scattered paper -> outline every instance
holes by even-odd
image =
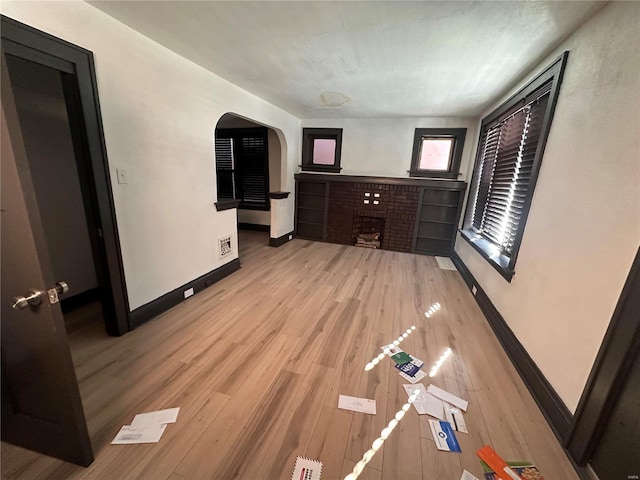
[[[478,478],[466,470],[464,470],[461,477],[460,476],[460,480],[479,480]]]
[[[502,476],[505,476],[511,480],[517,479],[518,480],[528,478],[539,480],[544,480],[544,478],[536,466],[531,464],[530,462],[507,462],[508,466],[503,468],[504,475],[500,476],[489,467],[483,462],[483,467],[485,470],[484,476],[485,480],[502,480]]]
[[[139,414],[135,416],[131,424],[132,427],[139,427],[172,423],[176,422],[180,407]]]
[[[412,358],[410,355],[403,351],[401,351],[391,356],[391,358],[396,364],[401,365],[411,362]]]
[[[290,480],[321,480],[322,462],[304,457],[297,456],[296,461],[292,475]]]
[[[166,424],[161,424],[157,425],[150,425],[142,427],[135,427],[126,425],[122,427],[114,439],[110,444],[129,444],[152,443],[157,443],[160,439],[166,427]]]
[[[433,385],[430,385],[427,390],[428,392],[437,397],[465,411],[466,411],[468,406],[468,401],[462,399]]]
[[[396,364],[402,365],[407,363],[411,361],[412,357],[408,354],[402,350],[396,345],[392,343],[381,347],[384,353],[393,359]]]
[[[414,384],[418,382],[427,376],[427,374],[423,371],[421,370],[416,373],[414,377],[412,377],[402,372],[399,372],[399,375],[406,380]]]
[[[429,425],[435,442],[438,449],[444,451],[461,452],[461,450],[451,426],[448,422],[435,420],[429,420]]]
[[[369,414],[376,414],[376,401],[374,400],[354,397],[343,395],[339,395],[339,399],[338,408],[348,410]]]
[[[484,462],[485,476],[486,480],[507,480],[511,479],[516,480],[520,480],[523,478],[534,478],[543,480],[542,476],[535,466],[528,463],[514,462],[505,462],[495,450],[490,445],[486,445],[476,451],[476,455]]]
[[[449,422],[454,430],[464,433],[468,433],[467,427],[462,412],[457,408],[443,401],[444,407],[445,420]]]
[[[410,362],[400,365],[399,364],[395,365],[395,368],[408,375],[412,377],[416,377],[415,376],[424,364],[424,362],[414,357],[410,356],[411,360]]]
[[[443,402],[439,399],[428,393],[424,385],[420,384],[410,385],[404,384],[403,386],[408,395],[411,395],[415,390],[419,390],[419,394],[413,404],[418,414],[427,414],[442,420],[444,420],[443,412],[444,408]]]

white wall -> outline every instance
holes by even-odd
[[[511,95],[567,49],[570,53],[527,224],[512,283],[507,283],[464,239],[458,238],[455,249],[543,373],[571,411],[575,410],[640,241],[640,54],[640,3],[615,2],[609,5],[584,24],[510,92]]]
[[[298,164],[300,127],[298,119],[170,51],[84,2],[23,2],[3,1],[0,6],[3,14],[92,51],[95,59],[99,94],[130,307],[134,309],[218,267],[233,259],[218,260],[217,238],[231,234],[236,239],[236,210],[217,212],[213,203],[217,200],[213,146],[213,131],[220,117],[230,111],[281,130],[287,144],[287,189],[293,189],[292,173]],[[293,230],[293,203],[291,199],[284,214],[278,217],[284,229]],[[117,184],[115,168],[125,168],[129,184]]]
[[[409,177],[408,170],[410,170],[415,128],[467,128],[466,138],[461,163],[459,180],[468,181],[468,169],[474,144],[477,140],[477,119],[463,118],[386,118],[382,119],[307,119],[302,121],[302,128],[343,128],[341,159],[342,175],[369,175],[399,177]]]
[[[21,128],[46,239],[51,265],[56,281],[65,281],[69,286],[69,291],[63,298],[68,298],[98,286],[73,145],[60,74],[56,70],[17,58],[8,56],[7,61],[11,77]]]

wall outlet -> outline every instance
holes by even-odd
[[[188,289],[183,292],[184,293],[184,297],[185,299],[193,295],[194,295],[194,289],[193,287]]]
[[[126,184],[128,183],[127,174],[126,170],[122,168],[116,168],[117,178],[118,185],[119,184]]]
[[[292,240],[293,239],[293,235],[291,233],[288,237],[289,240]]]
[[[473,295],[475,296],[477,293],[477,288],[474,284],[471,289]]]

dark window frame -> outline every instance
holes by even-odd
[[[214,148],[217,139],[232,139],[233,156],[236,162],[231,170],[221,169],[216,156],[216,171],[218,195],[218,201],[225,202],[233,199],[227,196],[220,196],[221,188],[220,182],[223,175],[231,172],[234,196],[234,200],[241,200],[237,209],[270,211],[269,185],[269,162],[268,129],[265,127],[255,127],[251,128],[216,128],[214,139]],[[262,203],[252,202],[248,202],[244,200],[244,192],[243,187],[244,181],[244,177],[252,173],[248,165],[242,163],[242,139],[247,137],[259,137],[263,139],[264,143],[264,155],[262,167],[264,182],[264,198]]]
[[[556,106],[569,52],[565,51],[559,58],[516,93],[482,120],[473,172],[473,176],[466,207],[464,227],[460,232],[462,237],[476,250],[510,283],[515,273],[515,266],[525,229],[539,172]],[[479,180],[479,164],[482,160],[483,146],[481,142],[489,130],[495,127],[503,120],[530,103],[538,94],[550,82],[548,103],[544,113],[523,204],[510,255],[505,254],[497,245],[472,228],[472,221],[475,209]]]
[[[464,147],[467,129],[465,128],[416,128],[414,132],[414,137],[411,166],[409,172],[410,177],[442,178],[447,179],[458,179],[462,155]],[[447,170],[432,170],[420,168],[420,160],[422,145],[424,139],[453,139],[453,147],[451,152]]]
[[[302,159],[302,163],[301,167],[302,171],[309,171],[329,173],[341,173],[341,165],[342,128],[303,128]],[[334,165],[323,165],[313,163],[313,153],[314,141],[317,139],[330,139],[336,141],[336,145],[334,161]]]

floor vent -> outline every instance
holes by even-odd
[[[450,258],[435,256],[439,268],[445,270],[456,270],[456,268]]]

